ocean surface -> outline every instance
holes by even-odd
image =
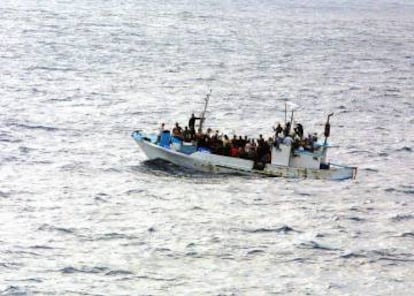
[[[1,0],[0,8],[0,295],[414,295],[414,2],[410,0],[342,1],[257,0],[154,1],[128,0],[17,1]],[[301,106],[295,118],[304,125],[305,131],[322,133],[327,114],[333,112],[331,142],[339,147],[330,151],[331,161],[359,167],[357,179],[339,182],[315,180],[212,175],[192,172],[161,162],[148,162],[130,135],[135,129],[156,130],[162,121],[171,126],[177,121],[185,126],[192,112],[200,113],[203,99],[211,88],[212,93],[206,125],[232,135],[271,135],[273,126],[283,119],[284,101],[289,100]]]

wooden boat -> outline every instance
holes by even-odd
[[[327,162],[327,152],[330,147],[327,142],[330,132],[329,118],[334,114],[330,114],[327,120],[324,133],[325,139],[324,144],[317,144],[315,149],[311,151],[307,151],[303,149],[293,149],[293,143],[282,143],[270,146],[270,161],[261,161],[257,159],[247,159],[216,154],[209,149],[203,147],[199,147],[198,143],[194,141],[186,143],[181,139],[172,136],[168,130],[159,135],[147,135],[141,131],[133,131],[132,136],[142,150],[150,160],[161,159],[172,163],[176,165],[205,172],[220,173],[233,173],[279,177],[341,180],[355,178],[357,173],[357,167],[341,165]],[[199,129],[201,133],[204,116],[207,106],[209,96],[208,94]],[[293,122],[293,112],[292,110],[291,122]],[[285,119],[286,117],[286,105],[285,107]]]

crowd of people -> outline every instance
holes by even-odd
[[[188,143],[193,143],[199,148],[208,149],[211,153],[221,155],[253,160],[256,162],[270,163],[271,159],[271,150],[273,146],[277,149],[280,149],[280,144],[291,145],[292,150],[307,150],[313,152],[316,147],[317,139],[316,133],[312,135],[304,136],[304,131],[303,127],[299,122],[292,130],[290,122],[287,122],[283,128],[280,124],[273,128],[274,132],[274,137],[270,137],[266,140],[261,134],[257,139],[235,135],[231,138],[225,134],[221,134],[217,129],[214,133],[210,128],[204,133],[200,130],[196,131],[195,126],[196,120],[202,120],[204,118],[196,117],[192,113],[188,126],[182,128],[177,121],[172,130],[172,136]],[[160,134],[165,131],[165,124],[163,123],[160,129]]]

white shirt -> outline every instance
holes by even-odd
[[[288,136],[284,138],[283,143],[283,144],[287,145],[291,145],[293,143],[293,139],[289,136]]]

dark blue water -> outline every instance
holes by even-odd
[[[414,247],[414,127],[414,4],[410,1],[186,1],[6,1],[0,3],[0,292],[4,295],[410,295],[413,289]],[[271,126],[283,119],[284,100],[291,100],[301,106],[298,118],[308,131],[322,132],[326,115],[332,111],[332,142],[341,146],[330,152],[330,160],[360,167],[356,181],[335,182],[195,174],[164,163],[143,163],[145,157],[129,135],[135,129],[155,130],[162,120],[171,126],[176,120],[185,125],[189,115],[202,109],[203,98],[209,89],[213,90],[207,125],[231,133],[254,136],[272,134]]]

